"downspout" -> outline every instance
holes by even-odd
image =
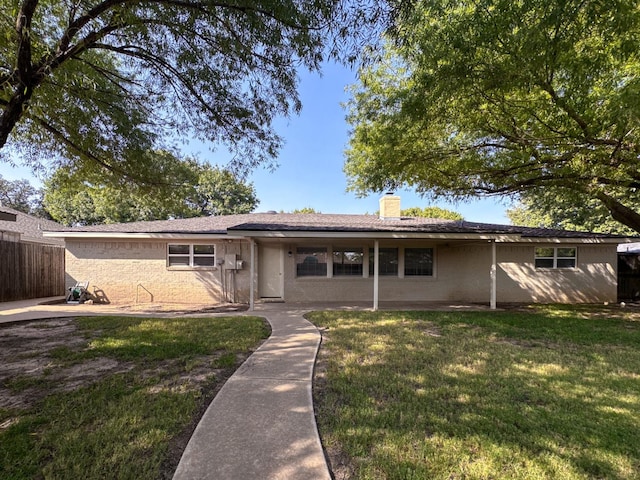
[[[254,310],[254,294],[255,272],[255,241],[252,239],[250,239],[250,291],[249,308],[250,312]]]
[[[492,251],[492,260],[490,272],[490,279],[491,283],[490,294],[490,309],[495,310],[497,306],[497,250],[496,243],[495,239],[491,241]]]
[[[374,242],[374,276],[373,307],[373,311],[377,311],[379,306],[379,241],[376,239]]]

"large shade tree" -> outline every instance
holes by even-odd
[[[634,207],[640,204],[640,9],[636,0],[569,0],[565,1],[531,0],[474,0],[470,1],[418,0],[398,18],[384,54],[362,70],[348,107],[353,130],[345,166],[351,189],[361,193],[383,191],[407,184],[426,195],[465,198],[484,195],[524,196],[533,201],[543,193],[569,204],[584,205],[593,200],[604,207],[613,218],[640,233],[640,215]]]
[[[507,209],[506,213],[512,224],[516,225],[593,232],[630,236],[637,235],[637,232],[615,220],[604,204],[596,198],[586,199],[578,201],[570,196],[558,196],[551,190],[540,190],[533,196],[524,195],[513,205]],[[631,205],[636,209],[640,209],[640,205]]]
[[[154,157],[148,162],[155,164],[160,171],[155,175],[172,179],[171,184],[163,185],[149,185],[125,179],[109,178],[97,172],[88,176],[84,172],[63,168],[57,170],[44,184],[43,205],[54,220],[66,225],[86,225],[196,217],[201,216],[248,213],[255,209],[259,203],[253,185],[244,182],[230,171],[188,158],[182,159],[169,151],[147,152],[146,157]]]
[[[28,163],[35,168],[43,166],[83,166],[113,172],[132,179],[153,182],[146,174],[156,168],[139,159],[148,151],[179,139],[193,137],[227,146],[233,152],[237,168],[272,162],[282,140],[272,129],[272,118],[297,112],[301,107],[297,92],[297,68],[316,70],[327,55],[349,56],[362,37],[362,27],[377,19],[382,10],[365,1],[297,0],[0,0],[0,141],[0,161]]]
[[[28,180],[24,179],[18,180],[9,180],[4,178],[0,174],[0,206],[9,207],[24,213],[47,218],[46,214],[42,208],[42,195],[40,190],[30,184]]]

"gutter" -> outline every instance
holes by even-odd
[[[74,232],[63,231],[59,232],[43,232],[43,236],[55,238],[84,239],[127,239],[131,240],[152,239],[158,240],[165,239],[173,240],[174,239],[210,239],[245,240],[247,237],[234,235],[230,236],[225,233],[199,233],[195,232],[185,233],[137,233],[115,232]]]

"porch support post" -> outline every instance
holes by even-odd
[[[377,312],[379,305],[379,241],[376,239],[374,242],[374,276],[373,306],[373,310]]]
[[[252,239],[250,239],[250,289],[249,310],[253,312],[255,305],[254,299],[255,281],[255,241]]]
[[[495,311],[497,304],[497,258],[496,243],[495,239],[491,241],[492,253],[492,260],[490,274],[491,287],[490,290],[490,308]]]

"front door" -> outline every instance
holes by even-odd
[[[282,298],[283,294],[283,265],[282,248],[278,245],[259,245],[258,278],[258,282],[259,294],[261,298]]]

